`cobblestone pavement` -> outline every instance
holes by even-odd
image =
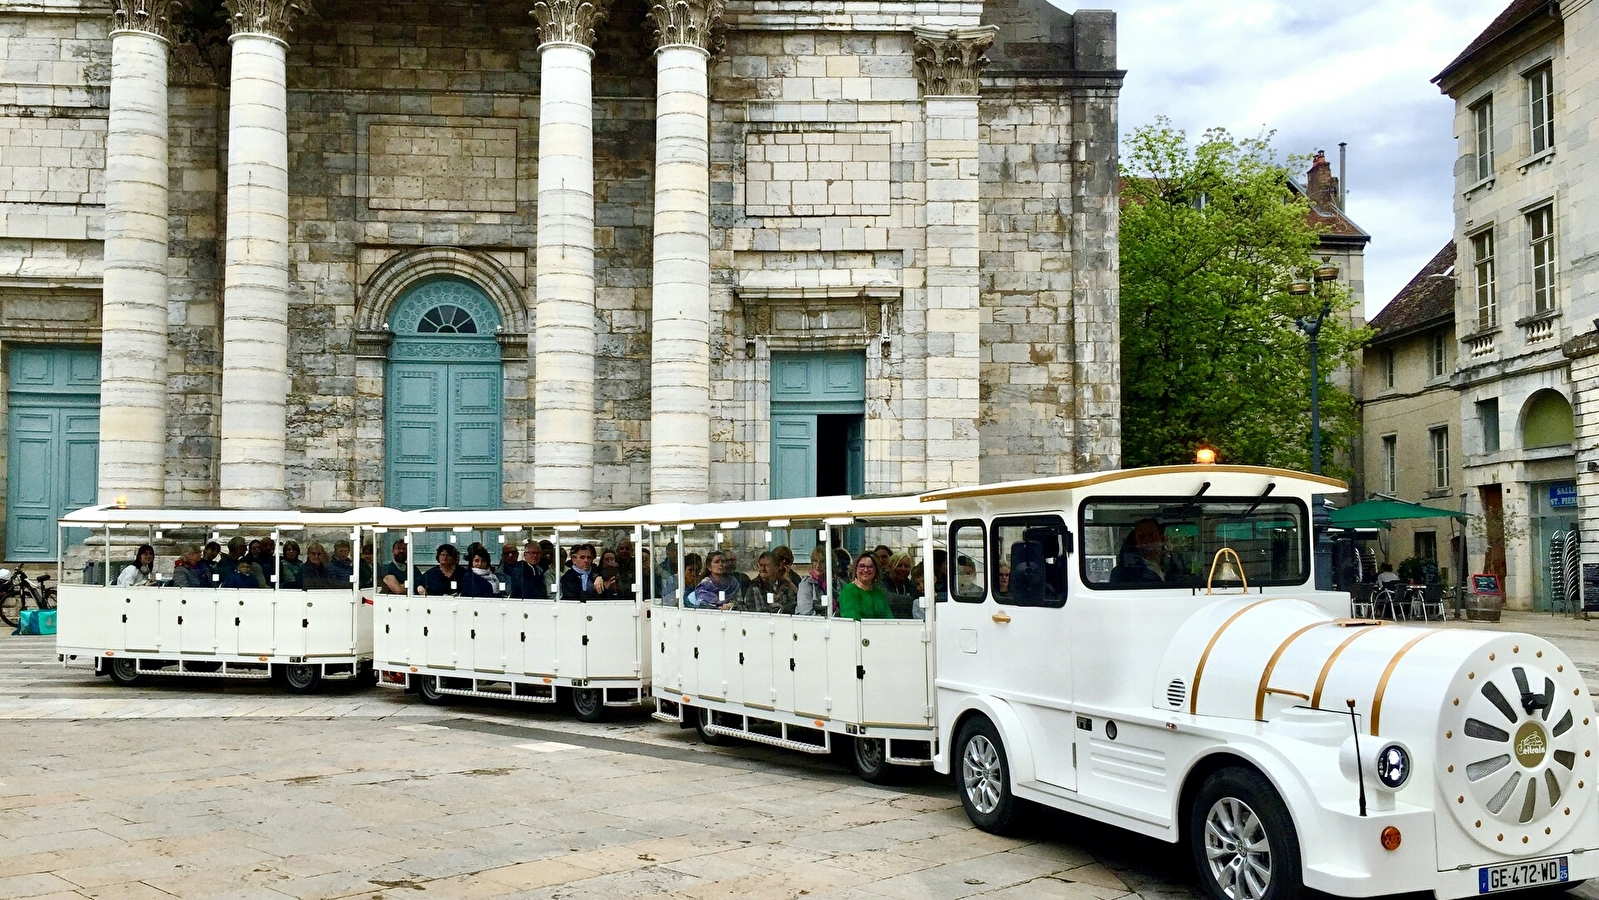
[[[1025,840],[1000,839],[972,828],[947,782],[924,770],[894,789],[865,785],[833,761],[746,745],[713,748],[639,713],[600,726],[580,723],[551,708],[475,702],[433,708],[393,690],[337,688],[312,698],[289,695],[268,684],[202,679],[157,679],[131,690],[57,663],[52,638],[0,637],[0,832],[0,898],[364,898],[539,898],[545,900],[658,897],[877,900],[1195,898],[1183,853],[1167,845],[1072,817],[1049,813]],[[1541,633],[1567,649],[1599,692],[1599,621],[1508,612],[1498,627]],[[1574,894],[1599,900],[1599,891],[1588,885]]]
[[[579,723],[553,709],[474,702],[431,708],[394,690],[336,690],[309,699],[285,694],[269,684],[161,678],[131,690],[55,662],[53,638],[0,637],[0,844],[0,898],[364,898],[542,898],[546,900],[659,897],[872,900],[1194,897],[1182,856],[1163,844],[1065,816],[1045,817],[1031,841],[998,838],[972,829],[947,783],[927,770],[894,789],[865,785],[834,761],[747,745],[713,748],[639,713],[600,726]]]

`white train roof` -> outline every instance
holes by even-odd
[[[1205,483],[1210,483],[1208,494],[1216,496],[1259,496],[1272,484],[1274,494],[1282,496],[1302,496],[1347,492],[1347,484],[1336,479],[1283,469],[1249,466],[1193,464],[1107,471],[990,484],[933,491],[921,495],[924,502],[986,500],[1003,505],[1023,501],[1026,495],[1077,491],[1093,487],[1097,493],[1111,493],[1135,496],[1178,496],[1196,494]]]
[[[381,507],[365,507],[339,512],[307,512],[295,510],[239,510],[235,509],[123,508],[113,504],[81,508],[68,513],[59,519],[62,526],[96,529],[136,526],[173,529],[193,527],[239,527],[252,526],[296,528],[352,526],[370,522],[397,511]]]

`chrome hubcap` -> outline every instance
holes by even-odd
[[[1264,896],[1271,882],[1271,851],[1268,837],[1259,818],[1249,806],[1237,798],[1223,797],[1212,806],[1205,821],[1205,849],[1211,875],[1223,892],[1234,900],[1258,900]]]
[[[971,737],[966,743],[961,764],[961,776],[965,793],[974,808],[982,815],[989,815],[996,811],[1000,805],[1003,786],[1003,769],[997,749],[986,736],[979,734]]]

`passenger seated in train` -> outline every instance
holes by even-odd
[[[241,559],[231,563],[234,567],[224,575],[220,587],[240,589],[255,589],[259,587],[254,574],[255,565],[246,559]],[[226,566],[230,564],[229,560],[224,560],[223,565]]]
[[[571,554],[572,566],[561,575],[559,599],[614,599],[622,597],[618,580],[614,575],[609,579],[603,576],[595,566],[596,552],[593,545],[585,543],[574,547]]]
[[[271,577],[277,573],[277,549],[275,541],[269,537],[264,537],[250,542],[248,555],[251,562],[257,565],[267,576],[270,584]]]
[[[268,586],[266,575],[259,565],[248,558],[248,544],[242,536],[236,536],[229,540],[228,549],[228,555],[222,566],[223,573],[231,573],[235,571],[241,562],[250,566],[251,577],[257,582],[251,587],[264,588]]]
[[[825,548],[818,546],[812,550],[808,572],[801,580],[797,591],[794,615],[824,615],[825,611],[828,579]]]
[[[423,575],[417,588],[418,595],[433,596],[494,597],[493,590],[486,581],[460,565],[460,552],[453,544],[445,543],[438,547],[435,556],[437,564]]]
[[[767,551],[758,556],[758,574],[743,592],[738,608],[745,611],[785,614],[792,614],[796,606],[797,592],[793,583],[784,576],[773,552]]]
[[[374,548],[371,543],[363,541],[360,545],[358,566],[357,564],[358,586],[361,590],[367,590],[373,588],[375,568]]]
[[[699,583],[691,595],[685,599],[685,606],[710,609],[726,609],[731,607],[740,595],[742,588],[739,581],[729,571],[729,563],[728,554],[723,551],[712,551],[707,558],[706,566],[709,572]]]
[[[471,573],[488,584],[491,596],[504,596],[506,591],[500,579],[492,568],[490,552],[481,545],[476,545],[476,549],[472,550],[469,559]]]
[[[511,566],[506,578],[508,597],[515,599],[547,599],[549,595],[547,591],[542,568],[538,565],[543,555],[539,544],[529,540],[522,551],[522,558]]]
[[[404,594],[406,589],[408,546],[404,538],[394,540],[391,546],[391,560],[383,567],[381,585],[384,593],[397,594]],[[421,584],[422,571],[413,566],[409,571],[415,584]]]
[[[346,585],[349,577],[354,574],[354,563],[351,556],[351,546],[349,541],[341,539],[334,542],[331,558],[328,562],[328,569],[334,574],[343,578]]]
[[[694,606],[693,598],[703,574],[703,566],[701,554],[690,552],[684,556],[684,569],[682,581],[683,589],[683,605],[690,607]]]
[[[202,554],[201,562],[212,576],[211,580],[214,585],[220,583],[221,577],[221,565],[222,557],[221,548],[216,540],[206,542]]]
[[[982,596],[985,592],[983,588],[978,582],[975,562],[970,556],[960,555],[957,560],[957,592],[963,596]]]
[[[301,570],[300,587],[304,590],[319,590],[349,588],[349,575],[340,576],[333,570],[326,547],[319,542],[312,542],[306,547],[307,561]]]
[[[877,557],[871,553],[862,553],[855,563],[853,581],[841,585],[838,594],[838,613],[840,617],[858,620],[865,619],[890,619],[894,617],[889,604],[887,595],[877,578],[879,574]]]
[[[303,569],[304,563],[301,558],[299,544],[293,540],[286,540],[283,545],[278,562],[280,569],[280,585],[286,589],[301,589],[303,585]]]
[[[154,568],[155,555],[153,547],[147,543],[138,548],[134,561],[126,566],[118,576],[116,584],[122,587],[147,586],[156,584]]]
[[[919,596],[919,592],[911,578],[915,565],[911,555],[907,552],[901,551],[890,556],[885,571],[883,586],[889,594],[897,594],[907,597]]]
[[[211,587],[212,583],[209,570],[205,566],[202,560],[203,551],[200,545],[191,543],[183,546],[181,555],[174,567],[172,585],[176,587],[185,588]]]
[[[794,570],[794,556],[792,550],[786,545],[778,545],[771,551],[783,577],[789,580],[797,591],[801,578]]]
[[[736,551],[730,548],[722,551],[726,565],[726,575],[735,579],[738,583],[737,589],[740,593],[747,588],[751,580],[751,576],[740,569]]]
[[[945,602],[948,598],[947,551],[941,548],[933,550],[934,586],[934,602]]]
[[[1136,522],[1125,538],[1118,553],[1118,562],[1110,575],[1110,583],[1114,585],[1153,584],[1166,584],[1187,586],[1192,582],[1189,574],[1167,547],[1164,527],[1154,518],[1145,518]],[[1020,576],[1020,572],[1012,571],[1013,584]]]

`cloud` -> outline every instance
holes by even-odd
[[[1366,310],[1373,316],[1449,238],[1453,230],[1453,167],[1458,153],[1453,135],[1453,103],[1429,81],[1495,17],[1508,0],[1344,0],[1336,4],[1308,4],[1294,0],[1092,0],[1084,5],[1117,11],[1119,63],[1128,73],[1120,107],[1123,133],[1164,115],[1193,135],[1215,125],[1249,137],[1274,129],[1274,145],[1284,156],[1326,149],[1336,165],[1337,143],[1349,142],[1349,215],[1374,237],[1366,254]]]

